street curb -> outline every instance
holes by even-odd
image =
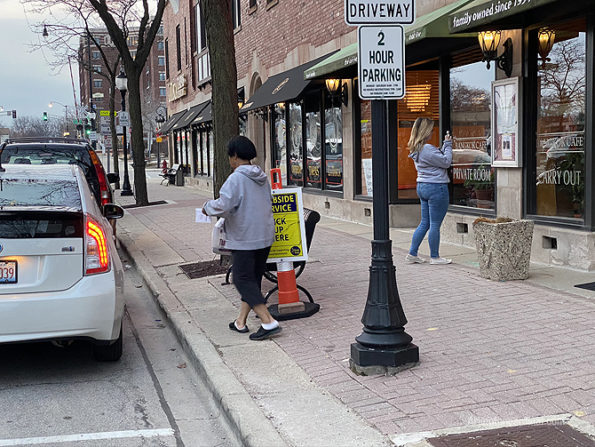
[[[129,261],[135,265],[157,303],[170,322],[179,341],[197,373],[203,380],[228,421],[234,433],[243,446],[250,447],[277,446],[281,447],[289,445],[276,430],[269,419],[265,416],[241,383],[222,360],[216,348],[202,331],[192,331],[191,317],[167,286],[142,252],[136,248],[134,241],[126,234],[118,234],[118,240],[123,251],[128,255]]]

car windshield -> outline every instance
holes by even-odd
[[[0,208],[28,206],[46,206],[71,208],[80,210],[82,207],[80,195],[77,184],[75,180],[55,179],[26,179],[22,178],[12,179],[13,178],[4,179],[0,178]]]

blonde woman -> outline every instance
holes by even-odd
[[[452,164],[452,139],[447,131],[442,148],[436,147],[428,143],[433,131],[434,124],[433,120],[426,118],[417,118],[413,126],[408,145],[410,153],[409,157],[413,159],[417,172],[417,193],[421,203],[421,221],[413,235],[411,246],[405,262],[412,264],[426,262],[417,255],[419,247],[427,232],[430,251],[430,264],[435,265],[451,264],[452,260],[440,257],[439,253],[440,237],[440,227],[448,208],[449,200],[448,184],[449,180],[447,170]]]

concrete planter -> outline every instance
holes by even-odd
[[[473,225],[480,269],[480,275],[485,278],[498,281],[519,280],[526,279],[529,274],[531,248],[534,222],[529,220],[515,220],[517,221],[503,222],[475,221]]]

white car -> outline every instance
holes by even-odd
[[[5,165],[0,168],[0,343],[9,343],[48,340],[62,343],[74,339],[90,340],[94,345],[94,355],[97,360],[116,362],[122,355],[122,321],[124,310],[123,269],[117,252],[111,226],[107,220],[123,217],[123,209],[111,203],[100,209],[80,167],[72,165]]]

